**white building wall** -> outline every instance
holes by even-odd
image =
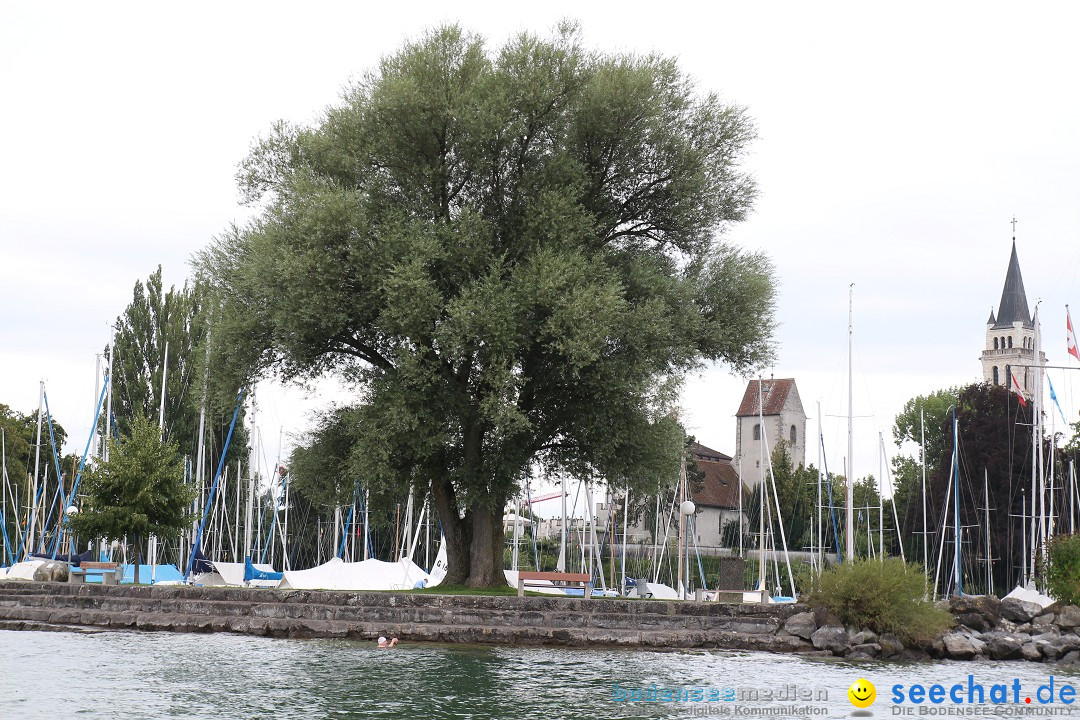
[[[759,484],[767,471],[769,456],[781,439],[788,444],[788,450],[795,468],[805,464],[807,443],[806,430],[806,418],[797,389],[793,384],[780,415],[765,415],[764,420],[764,436],[767,440],[767,449],[762,447],[762,443],[754,438],[754,427],[760,423],[758,416],[737,417],[736,440],[736,452],[731,462],[748,487],[753,488]],[[791,443],[791,426],[795,427],[795,444]]]
[[[994,383],[994,369],[997,368],[998,374],[996,385],[1008,387],[1006,369],[1011,365],[1026,396],[1030,398],[1035,386],[1033,368],[1024,366],[1034,365],[1035,354],[1034,350],[1035,338],[1034,328],[1025,328],[1022,321],[1014,322],[1012,328],[995,328],[988,322],[985,337],[985,348],[980,358],[982,365],[984,382]],[[1041,353],[1041,363],[1046,364],[1046,353]]]

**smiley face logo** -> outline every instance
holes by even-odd
[[[874,685],[865,679],[861,678],[850,686],[847,693],[850,701],[856,708],[867,708],[876,700],[876,690]]]

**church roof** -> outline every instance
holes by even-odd
[[[780,415],[790,395],[795,390],[795,381],[791,378],[775,379],[761,380],[761,394],[763,398],[762,416],[773,416]],[[758,388],[759,380],[751,380],[747,387],[735,417],[757,416],[759,414],[758,405],[759,393]]]
[[[703,484],[700,490],[691,493],[691,498],[696,505],[728,509],[738,508],[739,478],[735,469],[731,464],[731,457],[725,454],[696,443],[690,446],[695,463],[704,476]]]
[[[1008,269],[1000,301],[995,328],[1011,328],[1014,322],[1022,322],[1024,327],[1030,328],[1034,327],[1029,310],[1025,291],[1017,257],[1016,246],[1014,240]]]

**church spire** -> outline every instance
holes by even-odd
[[[1034,327],[1030,314],[1016,250],[1015,236],[1013,240],[1010,260],[994,327],[999,328],[1012,327],[1014,322],[1022,322],[1024,327],[1029,328]]]

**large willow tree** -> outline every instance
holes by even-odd
[[[198,265],[221,293],[223,312],[215,330],[219,355],[244,375],[276,371],[285,378],[306,378],[333,370],[358,381],[351,461],[356,477],[376,486],[429,488],[449,545],[449,581],[479,586],[502,583],[503,505],[533,461],[567,472],[603,476],[611,482],[655,486],[658,477],[675,469],[683,439],[664,402],[672,382],[707,359],[744,371],[770,359],[774,290],[769,262],[718,240],[727,224],[744,218],[756,191],[738,163],[755,132],[742,110],[698,91],[670,58],[596,53],[581,48],[576,28],[563,27],[549,40],[524,33],[493,52],[477,37],[450,25],[433,31],[386,58],[311,128],[280,123],[254,149],[240,171],[241,191],[262,210],[257,219],[224,235],[198,257]]]

